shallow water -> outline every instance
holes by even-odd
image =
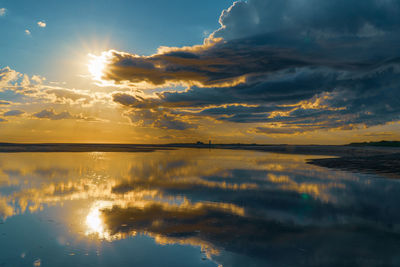
[[[139,153],[0,153],[0,266],[247,266],[400,266],[400,209],[398,205],[400,198],[400,183],[396,180],[381,178],[377,176],[336,171],[305,164],[306,159],[320,156],[288,155],[249,151],[190,149]]]

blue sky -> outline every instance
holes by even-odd
[[[31,75],[37,74],[45,76],[51,80],[65,80],[66,76],[62,68],[73,68],[74,63],[70,62],[71,57],[76,57],[84,55],[88,52],[98,53],[104,50],[111,49],[133,52],[143,55],[153,54],[160,45],[169,46],[184,46],[202,43],[204,37],[218,27],[218,18],[222,10],[230,5],[231,1],[222,0],[186,1],[177,0],[169,1],[158,0],[146,1],[132,0],[128,1],[114,0],[63,1],[45,0],[34,1],[12,0],[0,0],[0,8],[6,8],[6,14],[0,18],[0,48],[1,67],[8,66],[21,72]],[[40,28],[37,24],[38,20],[46,23],[46,28]],[[29,37],[25,32],[26,28],[32,33]]]

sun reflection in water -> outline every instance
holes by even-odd
[[[91,211],[86,218],[86,223],[91,232],[96,233],[103,233],[104,231],[103,223],[101,218],[100,217],[100,211],[97,209],[95,209]]]
[[[88,236],[94,236],[100,239],[104,239],[108,240],[110,238],[110,234],[106,231],[105,226],[103,219],[101,215],[101,209],[106,207],[108,205],[104,203],[95,203],[91,208],[87,216],[85,221],[87,229],[85,233]]]

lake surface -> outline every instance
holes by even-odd
[[[400,266],[400,181],[375,176],[336,171],[306,164],[304,160],[321,156],[288,155],[249,151],[193,149],[135,153],[0,153],[0,266],[226,266]]]

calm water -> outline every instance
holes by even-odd
[[[400,266],[400,183],[395,180],[330,170],[305,164],[305,160],[314,156],[287,155],[247,151],[183,149],[179,150],[142,153],[0,153],[0,266],[247,266]]]

